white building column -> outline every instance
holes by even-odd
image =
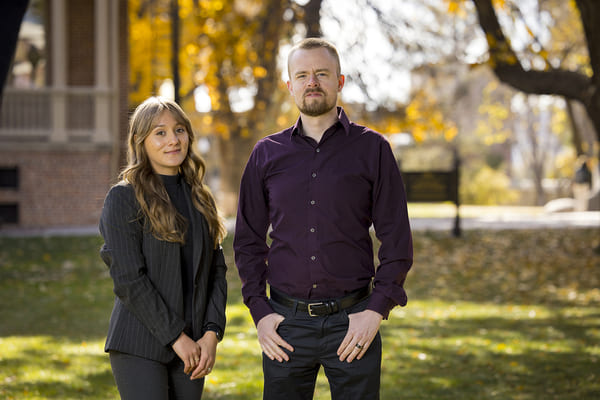
[[[95,46],[95,127],[92,141],[98,143],[109,143],[111,139],[110,129],[112,128],[111,123],[117,116],[112,115],[111,101],[115,83],[110,80],[115,80],[111,73],[111,60],[115,57],[110,52],[111,38],[118,33],[116,30],[112,29],[109,17],[112,9],[116,8],[113,0],[94,0],[95,32],[94,36]]]
[[[52,29],[51,37],[52,41],[52,55],[51,59],[52,67],[52,88],[51,103],[52,123],[50,137],[50,142],[66,142],[68,137],[66,129],[67,92],[66,71],[67,65],[66,8],[66,4],[65,0],[54,0],[50,2],[51,7]]]

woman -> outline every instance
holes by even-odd
[[[194,136],[190,120],[176,103],[162,98],[151,97],[138,106],[131,117],[128,136],[128,164],[120,175],[120,182],[111,188],[106,197],[100,221],[100,230],[105,242],[100,252],[114,282],[115,302],[110,321],[105,351],[109,352],[112,370],[122,399],[201,399],[205,375],[210,373],[215,362],[216,348],[225,328],[226,282],[226,267],[219,243],[225,235],[225,230],[217,211],[214,199],[208,189],[202,182],[205,171],[204,161],[193,151]]]

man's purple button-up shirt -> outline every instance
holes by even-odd
[[[373,282],[374,288],[367,308],[378,312],[386,318],[394,305],[405,305],[408,299],[402,285],[412,264],[413,254],[405,191],[397,164],[387,140],[377,132],[350,122],[342,108],[338,108],[338,121],[324,133],[320,143],[302,135],[301,118],[293,127],[261,139],[254,148],[242,176],[234,242],[235,258],[242,282],[242,294],[255,322],[273,311],[266,298],[266,282],[290,296],[305,299],[323,299],[338,298]],[[381,245],[378,255],[379,265],[375,269],[372,240],[369,231],[372,224]],[[268,226],[272,226],[270,246],[267,241]]]

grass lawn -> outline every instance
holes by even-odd
[[[406,284],[409,300],[407,307],[394,309],[389,320],[382,324],[384,351],[381,398],[385,400],[408,399],[600,399],[600,256],[592,250],[600,244],[599,229],[570,229],[565,230],[507,231],[465,231],[462,238],[454,238],[447,232],[415,232],[415,263]],[[113,298],[111,280],[98,255],[101,237],[0,238],[0,399],[118,399],[103,345]],[[240,283],[234,268],[230,236],[224,245],[230,267],[229,278],[228,325],[224,341],[219,346],[217,365],[207,380],[204,399],[260,399],[262,387],[261,357],[254,327],[240,296]],[[315,399],[329,399],[327,383],[320,373]]]

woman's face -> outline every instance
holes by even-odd
[[[152,167],[155,173],[163,175],[177,175],[180,166],[187,156],[189,143],[189,135],[184,125],[178,122],[174,117],[170,111],[164,111],[156,119],[151,131],[144,141],[143,145]]]

